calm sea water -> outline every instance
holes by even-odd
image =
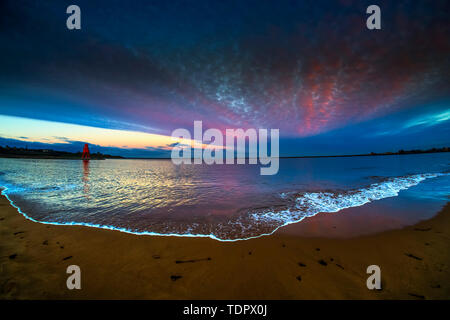
[[[344,209],[395,198],[394,202],[403,206],[414,206],[418,203],[423,204],[423,214],[416,215],[411,221],[432,216],[450,197],[450,153],[415,155],[364,157],[294,159],[281,159],[279,174],[272,176],[260,176],[258,165],[173,165],[170,160],[110,160],[85,162],[73,160],[0,159],[0,186],[6,188],[3,192],[27,218],[44,223],[85,225],[141,234],[156,234],[186,236],[207,236],[220,240],[246,239],[271,233],[285,225],[299,223],[305,218],[321,212],[338,212]],[[391,214],[395,216],[397,208],[394,204]]]

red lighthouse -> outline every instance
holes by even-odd
[[[82,155],[82,160],[90,160],[90,154],[88,145],[87,142],[84,146],[84,147]]]

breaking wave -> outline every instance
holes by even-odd
[[[354,190],[329,192],[313,192],[281,194],[281,197],[290,203],[285,208],[276,210],[268,209],[250,214],[250,218],[260,224],[269,223],[274,224],[278,224],[277,229],[282,226],[298,222],[307,217],[313,216],[319,213],[330,213],[339,211],[348,208],[361,206],[370,202],[386,198],[398,196],[399,192],[410,188],[417,185],[424,180],[441,176],[450,175],[447,173],[432,173],[428,174],[419,174],[392,178],[388,178],[382,182],[374,183],[366,187]]]

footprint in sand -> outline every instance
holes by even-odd
[[[318,263],[324,266],[327,266],[327,262],[326,262],[322,259],[318,261]]]
[[[344,270],[344,267],[339,264],[336,264],[336,266]]]
[[[420,261],[420,260],[424,260],[423,259],[410,253],[405,253],[406,256]]]
[[[408,295],[409,295],[416,298],[421,299],[425,299],[425,296],[417,294],[412,293],[408,293]]]

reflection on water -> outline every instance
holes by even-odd
[[[79,223],[104,226],[137,233],[191,235],[201,235],[224,239],[245,238],[273,232],[278,226],[300,220],[303,216],[338,210],[345,207],[359,206],[386,197],[410,198],[423,202],[444,203],[450,193],[450,177],[445,175],[420,177],[415,175],[425,173],[448,173],[449,154],[416,155],[343,158],[281,159],[279,173],[274,176],[260,176],[258,166],[246,165],[184,165],[176,166],[169,160],[96,160],[86,161],[60,160],[0,159],[0,185],[6,186],[8,195],[25,212],[38,221],[62,223]],[[396,209],[389,214],[395,215]]]
[[[83,177],[82,179],[84,187],[84,193],[86,198],[89,199],[89,160],[82,160],[83,162]]]

